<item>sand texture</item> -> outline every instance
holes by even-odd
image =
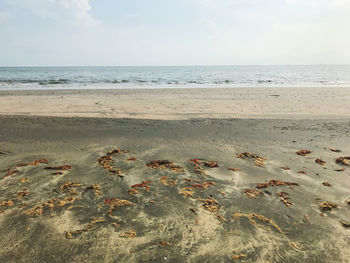
[[[67,90],[17,91],[0,91],[0,115],[29,115],[52,116],[81,117],[135,118],[142,119],[164,119],[217,118],[286,118],[290,119],[311,118],[333,118],[350,117],[350,88],[331,87],[311,88],[267,88],[211,88],[203,89],[199,88],[187,89],[145,89],[115,90],[79,90],[71,91]]]
[[[166,120],[36,117],[25,116],[0,116],[0,262],[318,262],[350,262],[350,231],[347,225],[350,220],[350,167],[345,157],[350,156],[350,122],[349,118],[308,120],[216,119]],[[54,115],[112,115],[127,114],[126,101],[137,97],[127,93],[110,97],[105,93],[90,96],[86,102],[79,102],[79,94],[63,94],[62,104],[70,104],[71,109],[53,107],[61,104],[50,93],[41,95],[2,95],[1,114],[8,106],[8,113]],[[170,96],[159,106],[160,97],[151,94],[150,105],[156,104],[163,109],[170,107],[167,112],[159,113],[154,109],[140,117],[162,117],[187,118],[180,107],[171,114],[171,101]],[[214,111],[221,95],[217,94],[212,104],[209,95],[202,95],[194,104],[195,116],[201,116],[199,105],[207,104],[210,110],[202,116],[227,116],[228,110]],[[348,95],[341,96],[329,94],[311,105],[325,104],[348,99]],[[244,113],[254,110],[253,104],[245,105],[244,99],[236,106],[238,99],[230,102],[233,108],[243,107]],[[285,100],[282,93],[280,98],[266,97],[277,104],[262,106],[269,107],[271,116],[281,100]],[[189,97],[197,95],[192,91],[175,96]],[[38,100],[32,108],[24,108],[30,100]],[[262,95],[258,92],[250,96],[256,101]],[[349,105],[342,103],[342,110],[348,113]],[[39,109],[39,98],[48,108]],[[136,103],[130,113],[144,106]],[[295,96],[301,101],[308,100],[295,92]],[[96,102],[101,103],[100,111],[95,112]],[[10,109],[9,98],[15,102]],[[223,105],[231,100],[222,98]],[[73,106],[78,103],[80,111]],[[294,104],[288,101],[287,108]],[[111,113],[112,105],[117,110]],[[113,102],[119,95],[121,100]]]

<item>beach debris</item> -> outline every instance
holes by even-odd
[[[306,174],[308,173],[304,171],[299,171],[296,173],[301,174],[307,175]]]
[[[120,237],[127,238],[135,238],[137,235],[136,231],[132,230],[127,230],[129,231],[124,232],[126,233],[120,234]]]
[[[310,223],[310,219],[309,215],[305,214],[303,218],[303,221],[306,223]]]
[[[345,171],[345,168],[342,168],[338,169],[334,170],[334,171],[341,172]]]
[[[261,195],[263,195],[263,193],[257,190],[253,189],[246,189],[244,192],[244,194],[250,198],[255,198]]]
[[[278,192],[277,195],[278,196],[281,198],[281,202],[282,202],[288,207],[292,205],[293,204],[289,201],[288,201],[290,198],[288,193],[284,192]]]
[[[294,242],[289,242],[289,245],[296,250],[301,250],[300,246],[296,243]]]
[[[236,254],[238,255],[231,256],[231,259],[235,260],[239,260],[244,258],[248,256],[245,254]]]
[[[52,175],[63,175],[63,172],[59,171],[57,172],[52,173]]]
[[[32,162],[26,163],[21,163],[14,165],[17,167],[33,166],[41,164],[48,164],[48,159],[44,158],[45,159],[39,159]]]
[[[97,184],[92,184],[94,185],[91,185],[85,188],[85,191],[92,190],[95,196],[100,196],[102,193],[101,186]]]
[[[108,157],[109,156],[115,154],[122,154],[127,153],[130,151],[119,149],[113,149],[115,150],[111,150],[107,152]]]
[[[311,153],[313,153],[309,150],[300,150],[296,152],[296,154],[301,156],[305,156]]]
[[[324,186],[331,187],[331,184],[328,182],[324,182],[322,183]]]
[[[270,186],[299,186],[299,184],[298,183],[288,182],[277,180],[270,180],[270,181],[265,183],[261,183],[256,186],[256,188],[260,189],[269,187]]]
[[[291,168],[287,167],[280,167],[281,169],[286,170],[291,170]]]
[[[336,159],[336,163],[342,165],[350,166],[350,156],[348,157],[339,157]]]
[[[2,178],[4,179],[9,176],[19,173],[19,171],[17,170],[8,170],[4,177]]]
[[[7,206],[7,207],[15,205],[14,204],[12,200],[7,200],[5,201],[1,201],[0,203],[0,207]]]
[[[207,189],[211,186],[215,185],[215,182],[209,182],[205,181],[205,183],[204,181],[202,185],[202,183],[193,184],[187,185],[190,187],[197,189]]]
[[[152,182],[148,180],[144,180],[146,181],[141,181],[143,182],[139,184],[135,184],[130,187],[135,188],[145,188],[145,191],[149,191],[150,190],[150,186],[147,184],[149,184]]]
[[[71,188],[80,187],[83,185],[78,182],[67,182],[59,186],[58,190],[61,191],[69,190]]]
[[[128,192],[129,194],[133,194],[134,195],[139,193],[140,192],[136,189],[128,189]]]
[[[78,235],[89,231],[98,223],[106,222],[106,219],[102,217],[99,217],[95,218],[85,226],[84,227],[84,228],[78,230],[74,230],[68,231],[66,233],[66,238],[68,239],[72,239]]]
[[[267,159],[260,156],[256,154],[248,152],[242,152],[244,153],[239,153],[237,154],[237,158],[246,159],[253,159],[255,164],[258,166],[264,166]]]
[[[203,207],[209,211],[209,212],[214,213],[218,213],[220,208],[220,206],[216,200],[211,196],[207,197],[209,198],[203,199],[201,200],[202,204],[202,208]]]
[[[321,165],[323,165],[327,163],[321,159],[316,159],[315,162]]]
[[[350,205],[350,198],[346,200],[345,203],[348,203],[346,204]]]
[[[18,180],[22,183],[29,183],[29,182],[28,178],[21,178]]]
[[[0,155],[5,155],[6,153],[5,152],[0,150]]]
[[[228,170],[235,172],[240,171],[240,169],[238,168],[228,168]]]
[[[146,166],[151,168],[154,169],[169,169],[175,172],[184,172],[184,169],[180,166],[177,165],[170,161],[166,160],[157,160],[146,163]]]
[[[195,214],[197,213],[196,209],[192,208],[189,208],[189,210]]]
[[[159,241],[158,245],[159,244],[161,246],[167,246],[170,244],[168,242],[164,241]]]
[[[66,204],[70,204],[74,203],[75,199],[74,197],[70,196],[68,196],[62,200],[55,198],[51,199],[44,203],[36,205],[36,206],[25,211],[24,214],[30,217],[35,217],[40,215],[43,214],[44,210],[44,209],[48,209],[52,210],[57,207],[62,207],[66,205]]]
[[[30,192],[27,191],[27,189],[24,189],[20,191],[17,193],[17,198],[20,199],[24,197],[25,196],[30,195]]]
[[[44,170],[58,170],[62,171],[71,170],[72,168],[72,166],[65,164],[64,165],[51,167],[45,167]]]
[[[114,175],[118,175],[120,177],[124,177],[121,175],[121,171],[110,164],[114,161],[113,160],[112,156],[108,155],[107,155],[99,158],[98,161],[99,165],[103,167],[107,172]]]
[[[190,162],[196,164],[201,165],[201,164],[207,167],[212,168],[218,168],[219,166],[219,164],[217,162],[213,161],[207,161],[196,158],[195,159],[191,159]]]
[[[337,153],[341,152],[341,150],[332,148],[328,149],[333,152],[337,152]]]
[[[115,209],[117,207],[131,206],[135,204],[134,203],[127,200],[117,199],[119,198],[113,198],[109,199],[105,199],[103,203],[109,205],[110,209],[109,209],[108,213],[110,216]]]
[[[186,188],[179,189],[179,193],[183,195],[183,196],[187,198],[188,197],[192,197],[195,193],[193,189],[194,188],[188,187],[184,187]]]
[[[342,226],[346,228],[350,228],[350,222],[349,222],[342,220],[340,222]]]
[[[276,230],[282,234],[284,233],[281,229],[273,220],[266,217],[262,215],[254,213],[245,214],[238,212],[234,214],[234,218],[239,218],[243,217],[247,218],[250,222],[252,224],[267,231],[271,231],[271,228],[267,226],[260,224],[259,224],[255,221],[258,220],[265,223],[268,223],[276,229],[274,230]]]
[[[330,211],[334,210],[333,209],[338,207],[339,206],[335,203],[331,202],[323,202],[319,204],[319,209],[320,207],[321,212]]]
[[[131,157],[126,160],[128,161],[136,161],[138,159],[135,157]]]
[[[170,179],[166,176],[162,176],[160,179],[160,181],[163,185],[172,187],[176,185],[177,184],[177,180],[172,180]]]

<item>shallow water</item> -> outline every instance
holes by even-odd
[[[95,89],[142,88],[149,87],[153,88],[208,87],[270,87],[277,86],[281,87],[300,86],[350,86],[350,65],[306,65],[284,66],[278,66],[203,66],[171,67],[54,67],[0,68],[0,90],[35,89]]]
[[[240,262],[349,262],[350,230],[340,224],[340,220],[350,221],[350,206],[344,202],[350,198],[349,168],[335,163],[335,158],[350,155],[349,120],[330,121],[324,120],[291,121],[281,120],[209,120],[167,121],[111,119],[1,117],[0,134],[0,150],[6,154],[0,155],[0,201],[12,200],[14,205],[0,207],[0,234],[0,262],[232,262],[231,255],[244,254]],[[26,211],[53,198],[62,200],[73,195],[75,202],[51,208],[44,207],[43,213],[33,216],[26,215]],[[112,155],[112,167],[120,169],[122,177],[110,173],[96,161],[112,149],[124,149],[130,152]],[[153,169],[145,165],[152,160],[169,160],[182,167],[184,171],[178,172],[169,169]],[[196,173],[194,164],[190,160],[194,158],[218,162],[218,169],[202,166],[204,173]],[[236,153],[252,152],[267,159],[264,166],[258,166],[251,160],[237,158]],[[272,186],[262,189],[256,189],[257,185],[272,179],[298,183],[299,186]],[[127,200],[134,204],[117,207],[111,212],[106,200],[112,198]],[[255,217],[255,225],[246,217],[235,217],[236,213],[261,215],[274,221],[263,222]],[[58,175],[44,167],[70,164],[73,168]],[[210,211],[203,206],[203,200],[207,200],[211,195],[219,205],[218,211]],[[102,218],[103,222],[96,223],[83,233],[73,234],[73,238],[67,238],[67,231],[83,230],[95,218]],[[339,207],[321,214],[319,204],[325,201],[336,202]],[[139,194],[129,194],[128,189],[148,179],[150,189],[138,188]],[[288,193],[292,206],[286,206],[276,194],[281,191]],[[49,163],[16,167],[20,163],[27,163],[47,157]],[[250,198],[244,194],[245,189],[259,190],[262,194],[255,198]],[[81,186],[60,190],[60,186],[67,182],[79,182]],[[173,186],[164,185],[160,179],[163,175],[177,183]],[[192,188],[193,196],[186,197],[180,193],[182,188]],[[313,152],[305,157],[294,154],[302,149],[308,149]],[[101,195],[96,195],[88,186],[101,185]],[[190,185],[215,182],[205,190]],[[16,194],[25,188],[30,194],[18,199]],[[136,237],[121,237],[128,230],[136,231]],[[323,166],[314,162],[317,157],[327,162]],[[7,170],[19,170],[16,174],[6,176]],[[341,153],[331,152],[329,148],[342,149]],[[327,187],[321,183],[328,181],[333,186]],[[227,168],[240,168],[235,173]],[[333,171],[343,167],[345,171],[339,172]],[[20,182],[20,178],[27,178],[28,182]],[[183,179],[192,179],[200,182],[190,182]],[[136,161],[126,160],[136,156]],[[288,167],[292,170],[284,170],[280,168]],[[303,170],[308,174],[298,174]]]

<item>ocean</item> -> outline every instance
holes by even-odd
[[[173,66],[151,67],[4,67],[0,68],[0,90],[8,90],[27,89],[31,90],[42,89],[113,89],[136,88],[173,88],[196,87],[269,87],[275,86],[280,87],[303,86],[307,87],[320,86],[350,86],[350,65],[295,65],[291,66]]]

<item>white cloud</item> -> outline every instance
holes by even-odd
[[[63,22],[72,22],[77,25],[92,26],[97,26],[101,22],[89,14],[91,7],[89,0],[8,0],[8,4],[16,9],[25,9],[29,10],[38,16],[42,18],[47,19],[57,20]]]

